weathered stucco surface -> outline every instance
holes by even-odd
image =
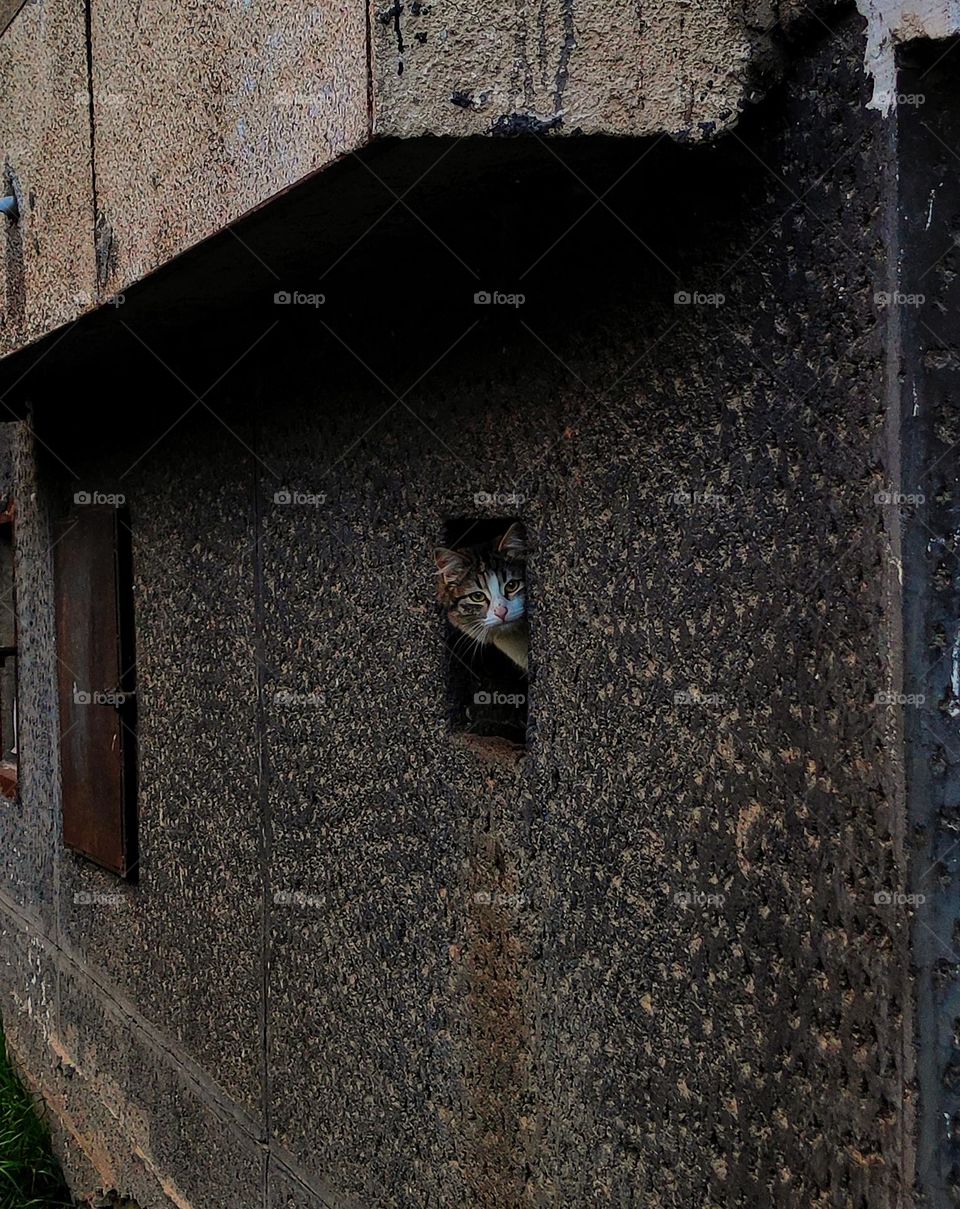
[[[91,8],[98,217],[97,249],[101,280],[108,293],[121,289],[293,183],[365,142],[368,126],[366,19],[360,2],[288,4],[280,0],[254,3],[225,0],[199,4],[181,0],[93,0]]]
[[[198,4],[189,0],[91,0],[89,79],[84,6],[77,0],[34,0],[0,37],[6,86],[0,108],[3,153],[36,205],[7,236],[7,298],[0,352],[8,352],[97,305],[311,173],[380,135],[517,133],[529,130],[704,138],[734,123],[745,107],[761,96],[781,66],[783,35],[796,19],[811,21],[809,5],[737,0],[661,0],[637,5],[611,0],[574,0],[526,5],[407,0],[288,6],[277,0]]]
[[[40,465],[18,463],[35,533],[69,504],[72,484],[127,494],[134,533],[142,771],[140,884],[127,888],[61,850],[48,822],[58,791],[47,748],[21,804],[29,875],[4,872],[3,1011],[16,1047],[97,1169],[148,1209],[316,1209],[643,1205],[645,1209],[901,1209],[913,1189],[908,914],[894,899],[906,883],[898,715],[877,703],[896,683],[892,479],[883,357],[889,314],[875,299],[891,272],[883,243],[885,123],[868,109],[861,22],[853,17],[815,39],[779,94],[732,137],[695,147],[627,140],[563,140],[560,161],[535,142],[421,140],[369,152],[369,165],[400,194],[432,167],[431,183],[369,231],[355,216],[390,203],[362,165],[339,179],[341,231],[311,230],[291,195],[273,221],[300,214],[285,257],[202,342],[137,321],[136,298],[110,323],[98,412],[75,417],[60,390],[87,350],[79,334],[31,375]],[[476,495],[517,494],[537,550],[530,567],[533,637],[530,752],[522,763],[483,761],[448,734],[442,620],[434,602],[430,554],[448,518],[486,510]],[[272,305],[275,287],[323,290],[323,307]],[[34,559],[25,570],[38,609],[49,611],[48,567]],[[523,291],[524,306],[474,305],[480,290]],[[24,691],[44,702],[50,671],[35,661]],[[269,214],[240,233],[263,255]],[[53,910],[30,914],[36,876]],[[195,398],[244,352],[206,403]],[[139,354],[122,321],[162,355]],[[622,177],[605,210],[591,198]]]
[[[775,75],[785,38],[797,22],[814,22],[837,6],[837,0],[713,0],[622,3],[618,0],[543,0],[510,7],[488,0],[467,6],[456,0],[436,0],[430,3],[378,0],[371,7],[375,131],[376,135],[555,133],[668,134],[680,138],[705,138],[734,124],[745,107],[761,97]]]
[[[663,131],[698,136],[733,123],[756,82],[757,57],[770,49],[759,30],[776,22],[771,4],[748,6],[726,0],[703,0],[699,3],[624,3],[620,0],[564,0],[511,6],[488,0],[469,5],[450,0],[426,3],[380,0],[371,9],[374,40],[375,133],[393,135],[518,133],[526,130],[594,133],[643,134]]]
[[[71,0],[38,0],[25,6],[0,38],[0,69],[6,84],[0,106],[0,135],[8,184],[19,193],[24,212],[18,227],[6,222],[6,291],[0,351],[14,350],[103,301],[301,179],[378,135],[581,132],[704,138],[733,124],[748,103],[759,98],[775,73],[784,30],[834,6],[721,0],[626,5],[610,0],[579,0],[515,7],[494,4],[424,3],[309,5],[293,21],[284,5],[219,2],[199,8],[182,0],[153,0],[137,5],[95,0],[91,7],[92,82],[88,76],[84,5]],[[959,0],[857,0],[868,21],[867,65],[876,80],[872,105],[886,111],[895,103],[894,58],[896,44],[917,36],[943,38],[960,30]],[[91,163],[89,98],[92,93],[95,159]]]
[[[0,353],[19,347],[69,320],[96,303],[93,245],[93,208],[84,6],[83,0],[40,0],[25,5],[0,37],[0,158],[3,167],[0,195],[16,194],[22,216],[16,224],[0,216],[0,247],[3,251],[2,308],[0,315]]]

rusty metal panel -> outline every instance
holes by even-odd
[[[135,786],[133,774],[132,668],[124,642],[130,579],[126,572],[127,528],[115,507],[83,506],[70,516],[55,547],[60,737],[64,843],[104,867],[125,877],[135,864]]]

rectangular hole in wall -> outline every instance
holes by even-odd
[[[508,568],[522,585],[520,591],[505,593],[497,602],[474,605],[474,612],[464,614],[453,601],[454,592],[466,596],[465,587],[479,584],[474,570],[467,571],[467,578],[450,589],[442,605],[448,617],[452,611],[461,624],[447,623],[447,702],[450,725],[454,734],[490,755],[515,755],[525,750],[528,715],[528,676],[517,660],[524,657],[529,629],[527,617],[526,555],[516,548],[526,535],[520,518],[457,517],[446,520],[441,537],[441,548],[473,557],[473,566],[486,565],[486,558],[494,554],[487,572],[502,569],[496,583],[504,590],[514,581],[506,577]],[[480,626],[489,607],[520,611],[523,619],[504,628]],[[509,550],[497,555],[497,546],[508,533]],[[498,590],[487,578],[486,591]],[[484,641],[476,641],[477,634],[483,634]]]

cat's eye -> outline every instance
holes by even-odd
[[[465,599],[470,603],[478,604],[486,602],[487,598],[483,592],[474,592],[467,595]]]
[[[523,586],[522,581],[514,580],[516,579],[506,582],[504,589],[507,594],[513,594],[519,590]]]

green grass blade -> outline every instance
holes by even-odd
[[[59,1166],[51,1150],[49,1132],[36,1105],[18,1079],[9,1060],[3,1033],[0,1029],[0,1209],[63,1209],[73,1204],[65,1185]]]

